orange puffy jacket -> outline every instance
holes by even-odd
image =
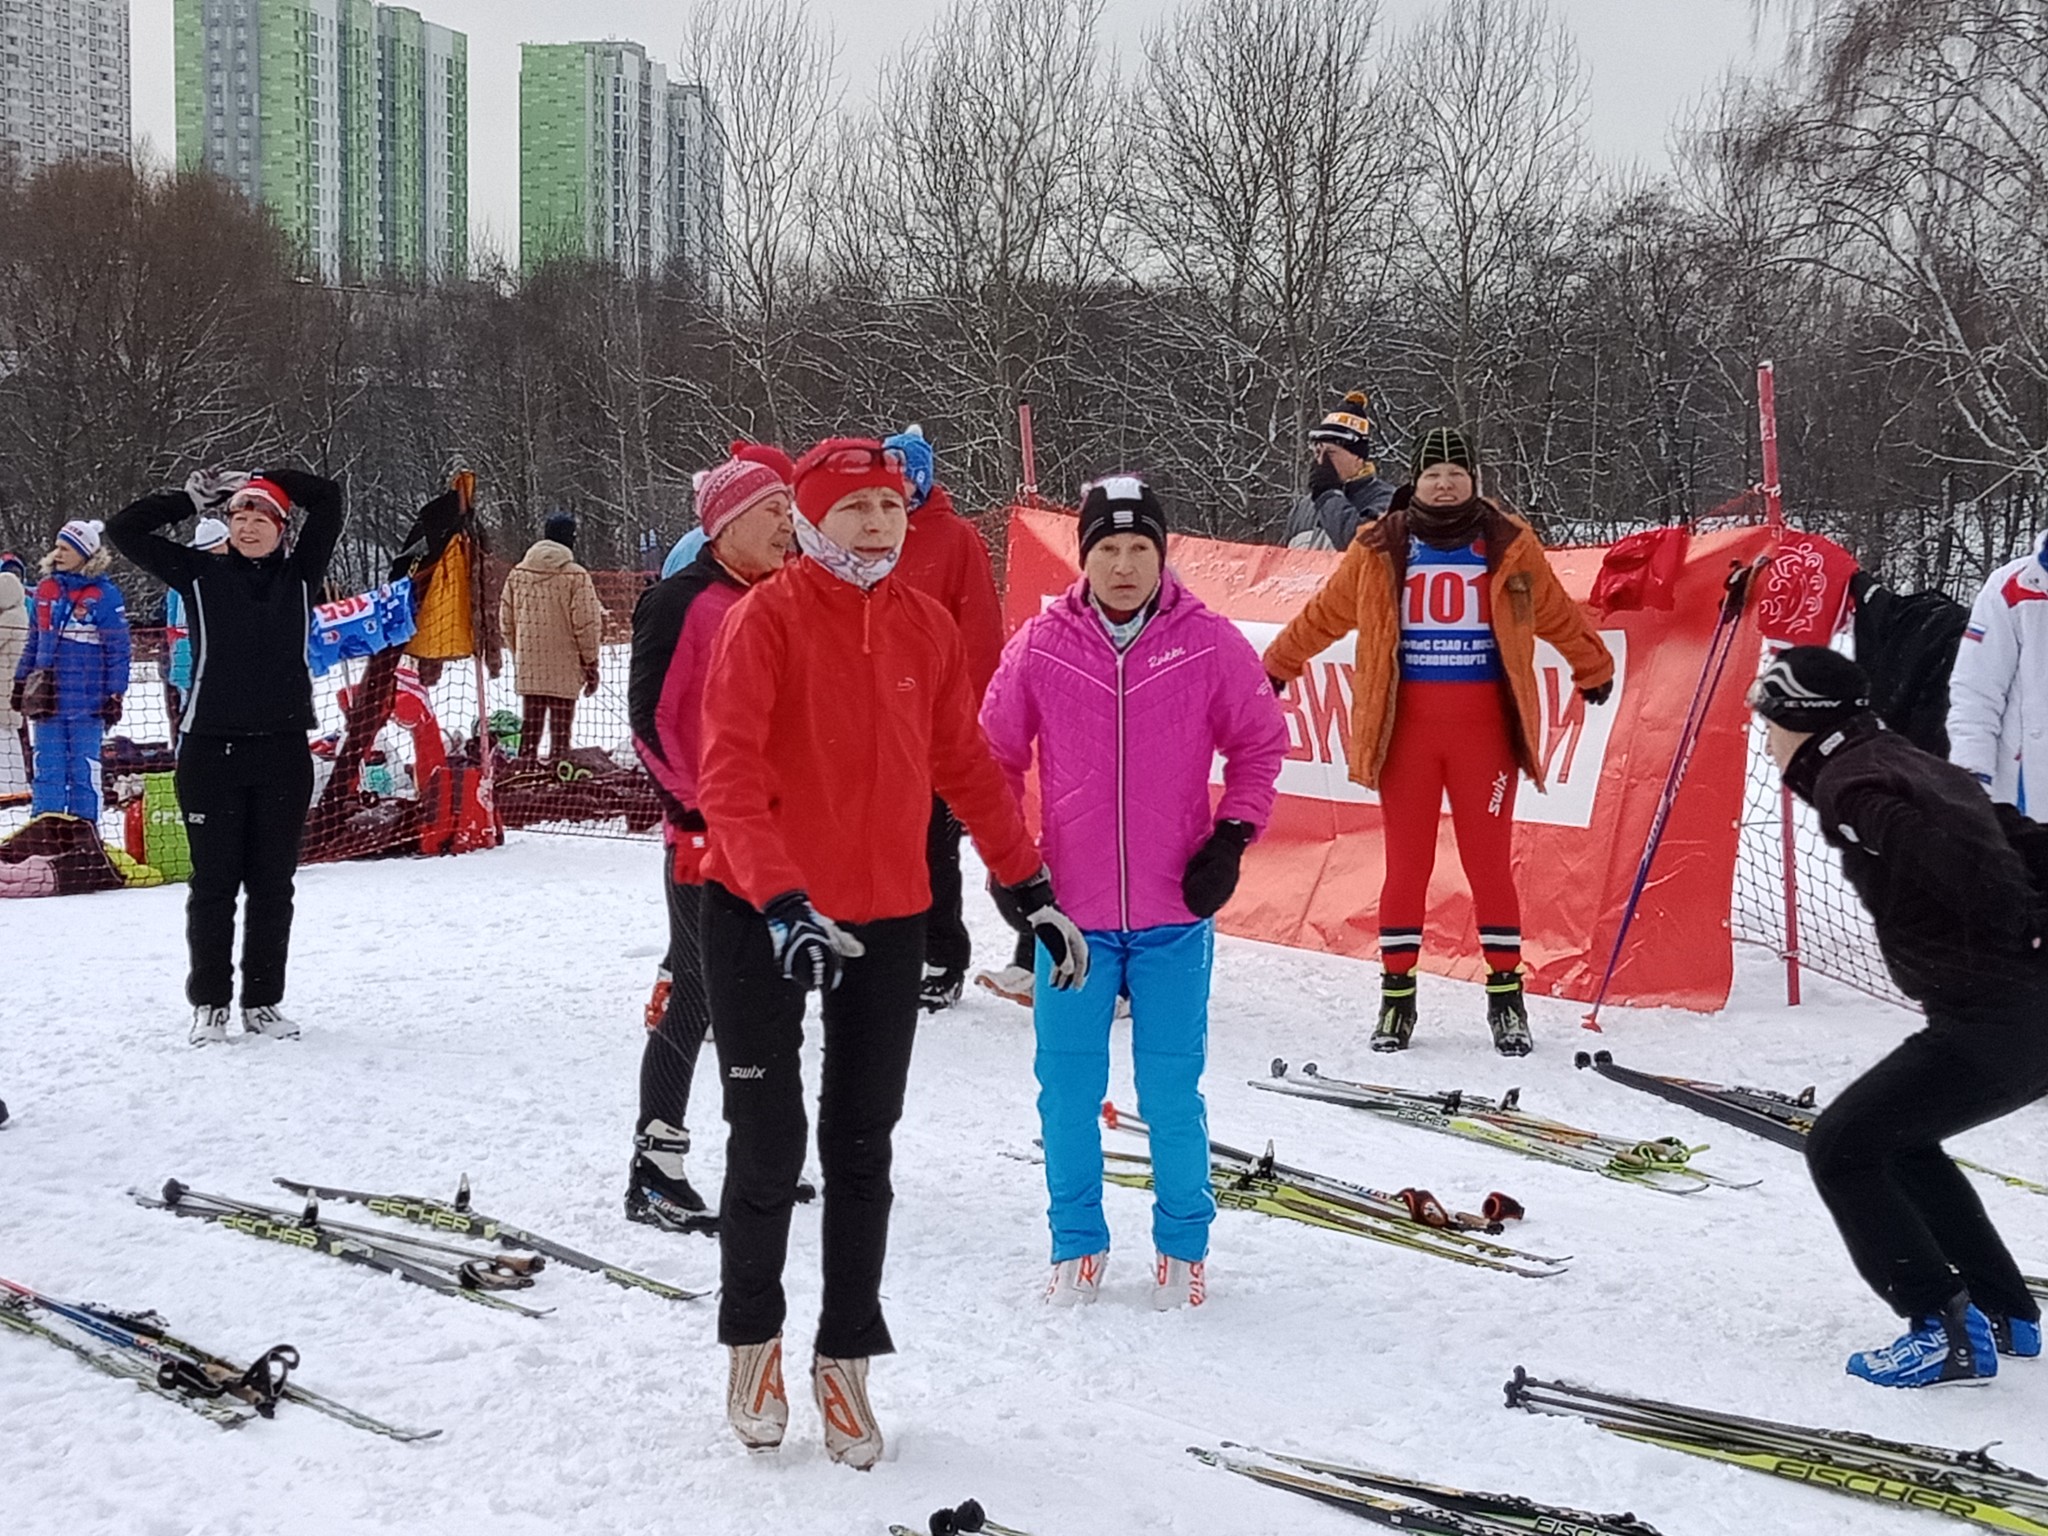
[[[785,891],[804,890],[818,911],[840,922],[857,923],[914,915],[932,905],[924,848],[934,792],[944,799],[972,835],[987,867],[1006,885],[1029,879],[1042,861],[979,725],[958,629],[938,603],[891,576],[866,593],[804,558],[750,589],[728,615],[712,648],[705,694],[697,795],[711,834],[702,872],[759,908]]]
[[[1410,534],[1406,511],[1394,511],[1361,529],[1331,577],[1266,650],[1263,661],[1271,677],[1293,683],[1314,657],[1346,633],[1356,630],[1349,778],[1376,790],[1395,727],[1400,631],[1398,598],[1406,573]],[[1518,763],[1540,790],[1543,780],[1537,748],[1541,738],[1541,709],[1534,661],[1535,641],[1540,636],[1563,653],[1579,689],[1594,688],[1614,678],[1613,659],[1580,605],[1566,593],[1549,564],[1540,541],[1526,523],[1488,502],[1483,524],[1489,566],[1492,626],[1499,648]]]

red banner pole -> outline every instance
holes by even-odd
[[[1784,915],[1787,1006],[1797,1006],[1801,1003],[1796,852],[1793,798],[1790,789],[1780,784],[1780,833]],[[1774,362],[1765,359],[1758,367],[1758,388],[1762,483],[1767,526],[1783,530],[1784,519],[1776,418]]]

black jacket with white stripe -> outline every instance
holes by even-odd
[[[1814,807],[1825,840],[1841,852],[1843,871],[1869,911],[1887,967],[1901,991],[1925,1004],[1931,1017],[1964,1015],[2048,985],[2048,956],[2040,946],[2048,916],[2032,857],[2042,829],[2014,813],[2007,819],[1970,773],[1911,744],[1867,712],[1802,744],[1787,767],[1784,781]]]
[[[107,524],[107,538],[122,555],[184,596],[193,649],[192,683],[187,693],[182,728],[187,735],[246,736],[313,730],[316,723],[306,651],[311,620],[344,520],[341,486],[301,470],[264,471],[289,495],[298,514],[290,545],[255,561],[232,551],[205,554],[156,531],[195,515],[194,503],[182,489],[145,497],[117,513]]]

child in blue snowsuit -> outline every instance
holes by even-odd
[[[101,522],[71,521],[60,530],[34,593],[28,638],[16,670],[14,686],[35,728],[32,814],[67,813],[96,823],[101,809],[99,774],[103,732],[119,721],[129,681],[130,636],[122,591],[105,574],[109,559],[101,547]],[[49,672],[48,683],[30,683],[37,672]]]

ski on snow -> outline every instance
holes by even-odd
[[[890,1536],[983,1536],[1029,1536],[1026,1532],[988,1519],[982,1505],[971,1497],[955,1507],[942,1508],[929,1515],[924,1531],[916,1531],[899,1523],[889,1526]]]
[[[243,1402],[255,1416],[273,1417],[277,1401],[293,1402],[358,1429],[403,1443],[438,1437],[440,1430],[415,1430],[394,1425],[309,1390],[291,1378],[299,1363],[298,1351],[289,1345],[276,1346],[246,1368],[172,1334],[164,1320],[153,1312],[128,1312],[85,1303],[62,1301],[0,1277],[0,1289],[8,1293],[0,1305],[14,1304],[62,1319],[80,1331],[154,1364],[157,1385],[191,1400],[215,1404],[237,1422],[248,1416],[232,1405]]]
[[[1737,1127],[1792,1150],[1803,1150],[1807,1134],[1822,1110],[1810,1085],[1795,1097],[1768,1090],[1644,1072],[1615,1063],[1610,1052],[1577,1053],[1574,1064],[1582,1070],[1590,1068],[1604,1078],[1693,1110],[1704,1116]],[[1957,1166],[2010,1187],[2048,1196],[2048,1184],[2002,1171],[1950,1154]]]
[[[1458,1489],[1347,1464],[1312,1459],[1225,1441],[1216,1452],[1191,1447],[1189,1453],[1206,1462],[1371,1518],[1387,1515],[1381,1522],[1401,1529],[1422,1530],[1437,1528],[1417,1521],[1450,1518],[1479,1524],[1452,1526],[1453,1530],[1479,1529],[1488,1532],[1541,1532],[1548,1536],[1658,1536],[1656,1529],[1631,1514],[1605,1515],[1545,1504],[1520,1496]],[[1276,1471],[1284,1474],[1284,1482],[1271,1477]],[[1415,1510],[1412,1505],[1432,1506],[1426,1511]]]
[[[1582,1418],[1610,1432],[1641,1442],[1888,1504],[1928,1510],[2022,1536],[2048,1536],[2048,1480],[1993,1460],[1985,1450],[1959,1450],[1888,1440],[1855,1432],[1808,1428],[1534,1379],[1519,1367],[1505,1388],[1508,1407]]]
[[[496,1309],[536,1318],[547,1315],[547,1310],[529,1307],[498,1293],[509,1284],[531,1284],[530,1276],[507,1276],[501,1284],[489,1270],[467,1264],[455,1269],[426,1260],[416,1249],[406,1251],[402,1239],[382,1241],[336,1230],[320,1221],[315,1207],[298,1214],[192,1190],[175,1179],[167,1182],[160,1197],[133,1190],[130,1195],[139,1205],[205,1221],[287,1247],[321,1253],[397,1276],[414,1284]]]
[[[364,1206],[374,1213],[400,1219],[448,1233],[483,1238],[528,1251],[601,1276],[621,1286],[644,1290],[674,1301],[700,1300],[710,1292],[682,1288],[594,1257],[566,1245],[471,1209],[469,1180],[463,1175],[452,1203],[408,1195],[380,1194],[277,1178],[275,1184],[308,1198],[338,1200]]]
[[[131,1382],[138,1388],[168,1400],[224,1428],[237,1428],[258,1415],[255,1407],[211,1396],[198,1396],[161,1384],[157,1365],[135,1352],[95,1348],[81,1342],[34,1314],[40,1309],[12,1292],[0,1298],[0,1328],[53,1344],[106,1375]]]

